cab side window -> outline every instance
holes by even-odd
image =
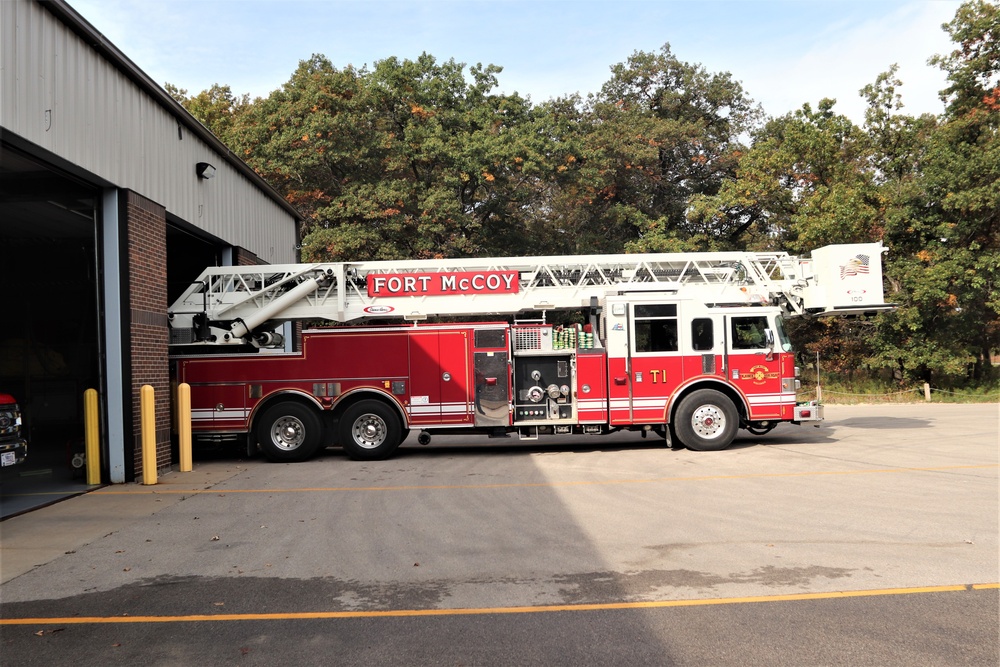
[[[642,304],[635,306],[634,315],[635,341],[635,352],[674,352],[678,350],[678,331],[677,304]]]
[[[732,317],[732,349],[765,349],[767,346],[765,333],[768,328],[766,316],[750,316],[746,317]]]
[[[713,320],[706,318],[695,318],[691,324],[691,332],[692,348],[696,351],[707,351],[714,349],[714,337]]]

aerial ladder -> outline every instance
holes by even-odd
[[[259,348],[282,347],[282,336],[273,330],[282,322],[323,320],[340,323],[393,319],[418,322],[434,316],[512,315],[593,307],[609,295],[636,292],[682,293],[718,307],[758,304],[779,306],[788,317],[870,313],[893,307],[883,302],[881,255],[886,251],[880,243],[830,245],[813,251],[810,258],[799,258],[784,252],[719,252],[591,255],[414,260],[213,267],[205,270],[168,309],[172,345],[177,347],[238,345]]]

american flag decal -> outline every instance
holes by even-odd
[[[847,261],[846,265],[840,267],[840,275],[841,279],[850,276],[861,274],[869,274],[869,269],[870,259],[869,255],[860,254]]]

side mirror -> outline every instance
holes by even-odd
[[[775,339],[774,332],[770,329],[766,329],[764,333],[765,340],[767,347],[768,347],[773,349],[775,344]]]

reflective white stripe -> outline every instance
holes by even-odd
[[[191,413],[192,421],[208,421],[218,419],[240,419],[245,420],[249,414],[249,410],[245,409],[232,409],[226,410],[204,409],[192,409]]]
[[[412,405],[407,408],[410,415],[454,415],[458,414],[463,415],[470,413],[469,404],[464,402],[458,403],[435,403],[416,406]]]
[[[748,402],[752,405],[774,405],[793,404],[796,402],[794,394],[761,394],[759,395],[752,395],[748,396]]]
[[[634,408],[639,409],[660,408],[666,405],[667,399],[666,397],[655,397],[657,398],[645,399],[638,399],[633,401],[632,404]]]

